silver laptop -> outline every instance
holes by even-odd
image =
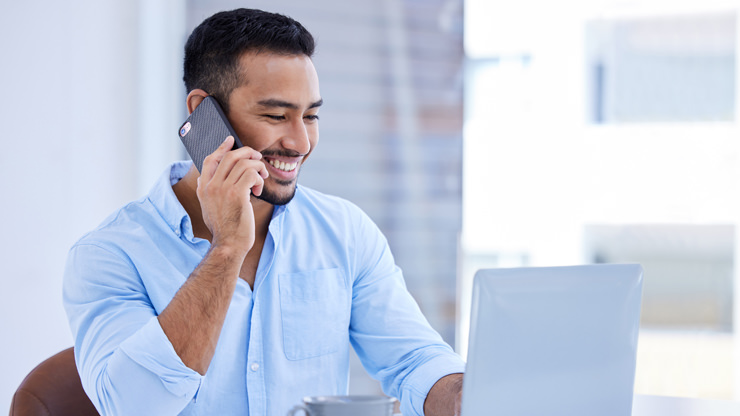
[[[639,264],[539,268],[487,269],[478,271],[474,280],[469,348],[463,395],[462,414],[466,416],[627,416],[631,414],[642,291],[643,271]]]

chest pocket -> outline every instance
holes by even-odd
[[[342,344],[348,342],[348,332],[351,300],[349,290],[340,268],[279,275],[280,304],[285,355],[288,360],[299,360],[337,352]]]

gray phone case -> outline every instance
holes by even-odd
[[[232,150],[243,146],[227,119],[217,101],[212,97],[208,95],[195,109],[186,120],[180,128],[179,135],[187,151],[199,172],[202,172],[202,166],[204,158],[214,152],[229,135],[234,136],[235,142]]]

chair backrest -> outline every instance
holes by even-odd
[[[68,348],[47,359],[33,369],[21,383],[14,395],[11,403],[10,416],[100,416],[87,396],[82,387],[75,363],[73,348]]]

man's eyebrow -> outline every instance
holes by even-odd
[[[286,108],[296,110],[300,108],[296,104],[278,99],[266,99],[258,102],[258,105],[265,107],[275,107]],[[310,108],[320,107],[323,103],[323,98],[309,105],[309,109]]]
[[[266,99],[258,102],[259,105],[263,107],[278,107],[291,109],[295,110],[299,108],[296,104],[281,100],[277,99]]]
[[[309,106],[309,109],[319,107],[323,105],[323,99],[319,99],[319,100],[313,103]]]

